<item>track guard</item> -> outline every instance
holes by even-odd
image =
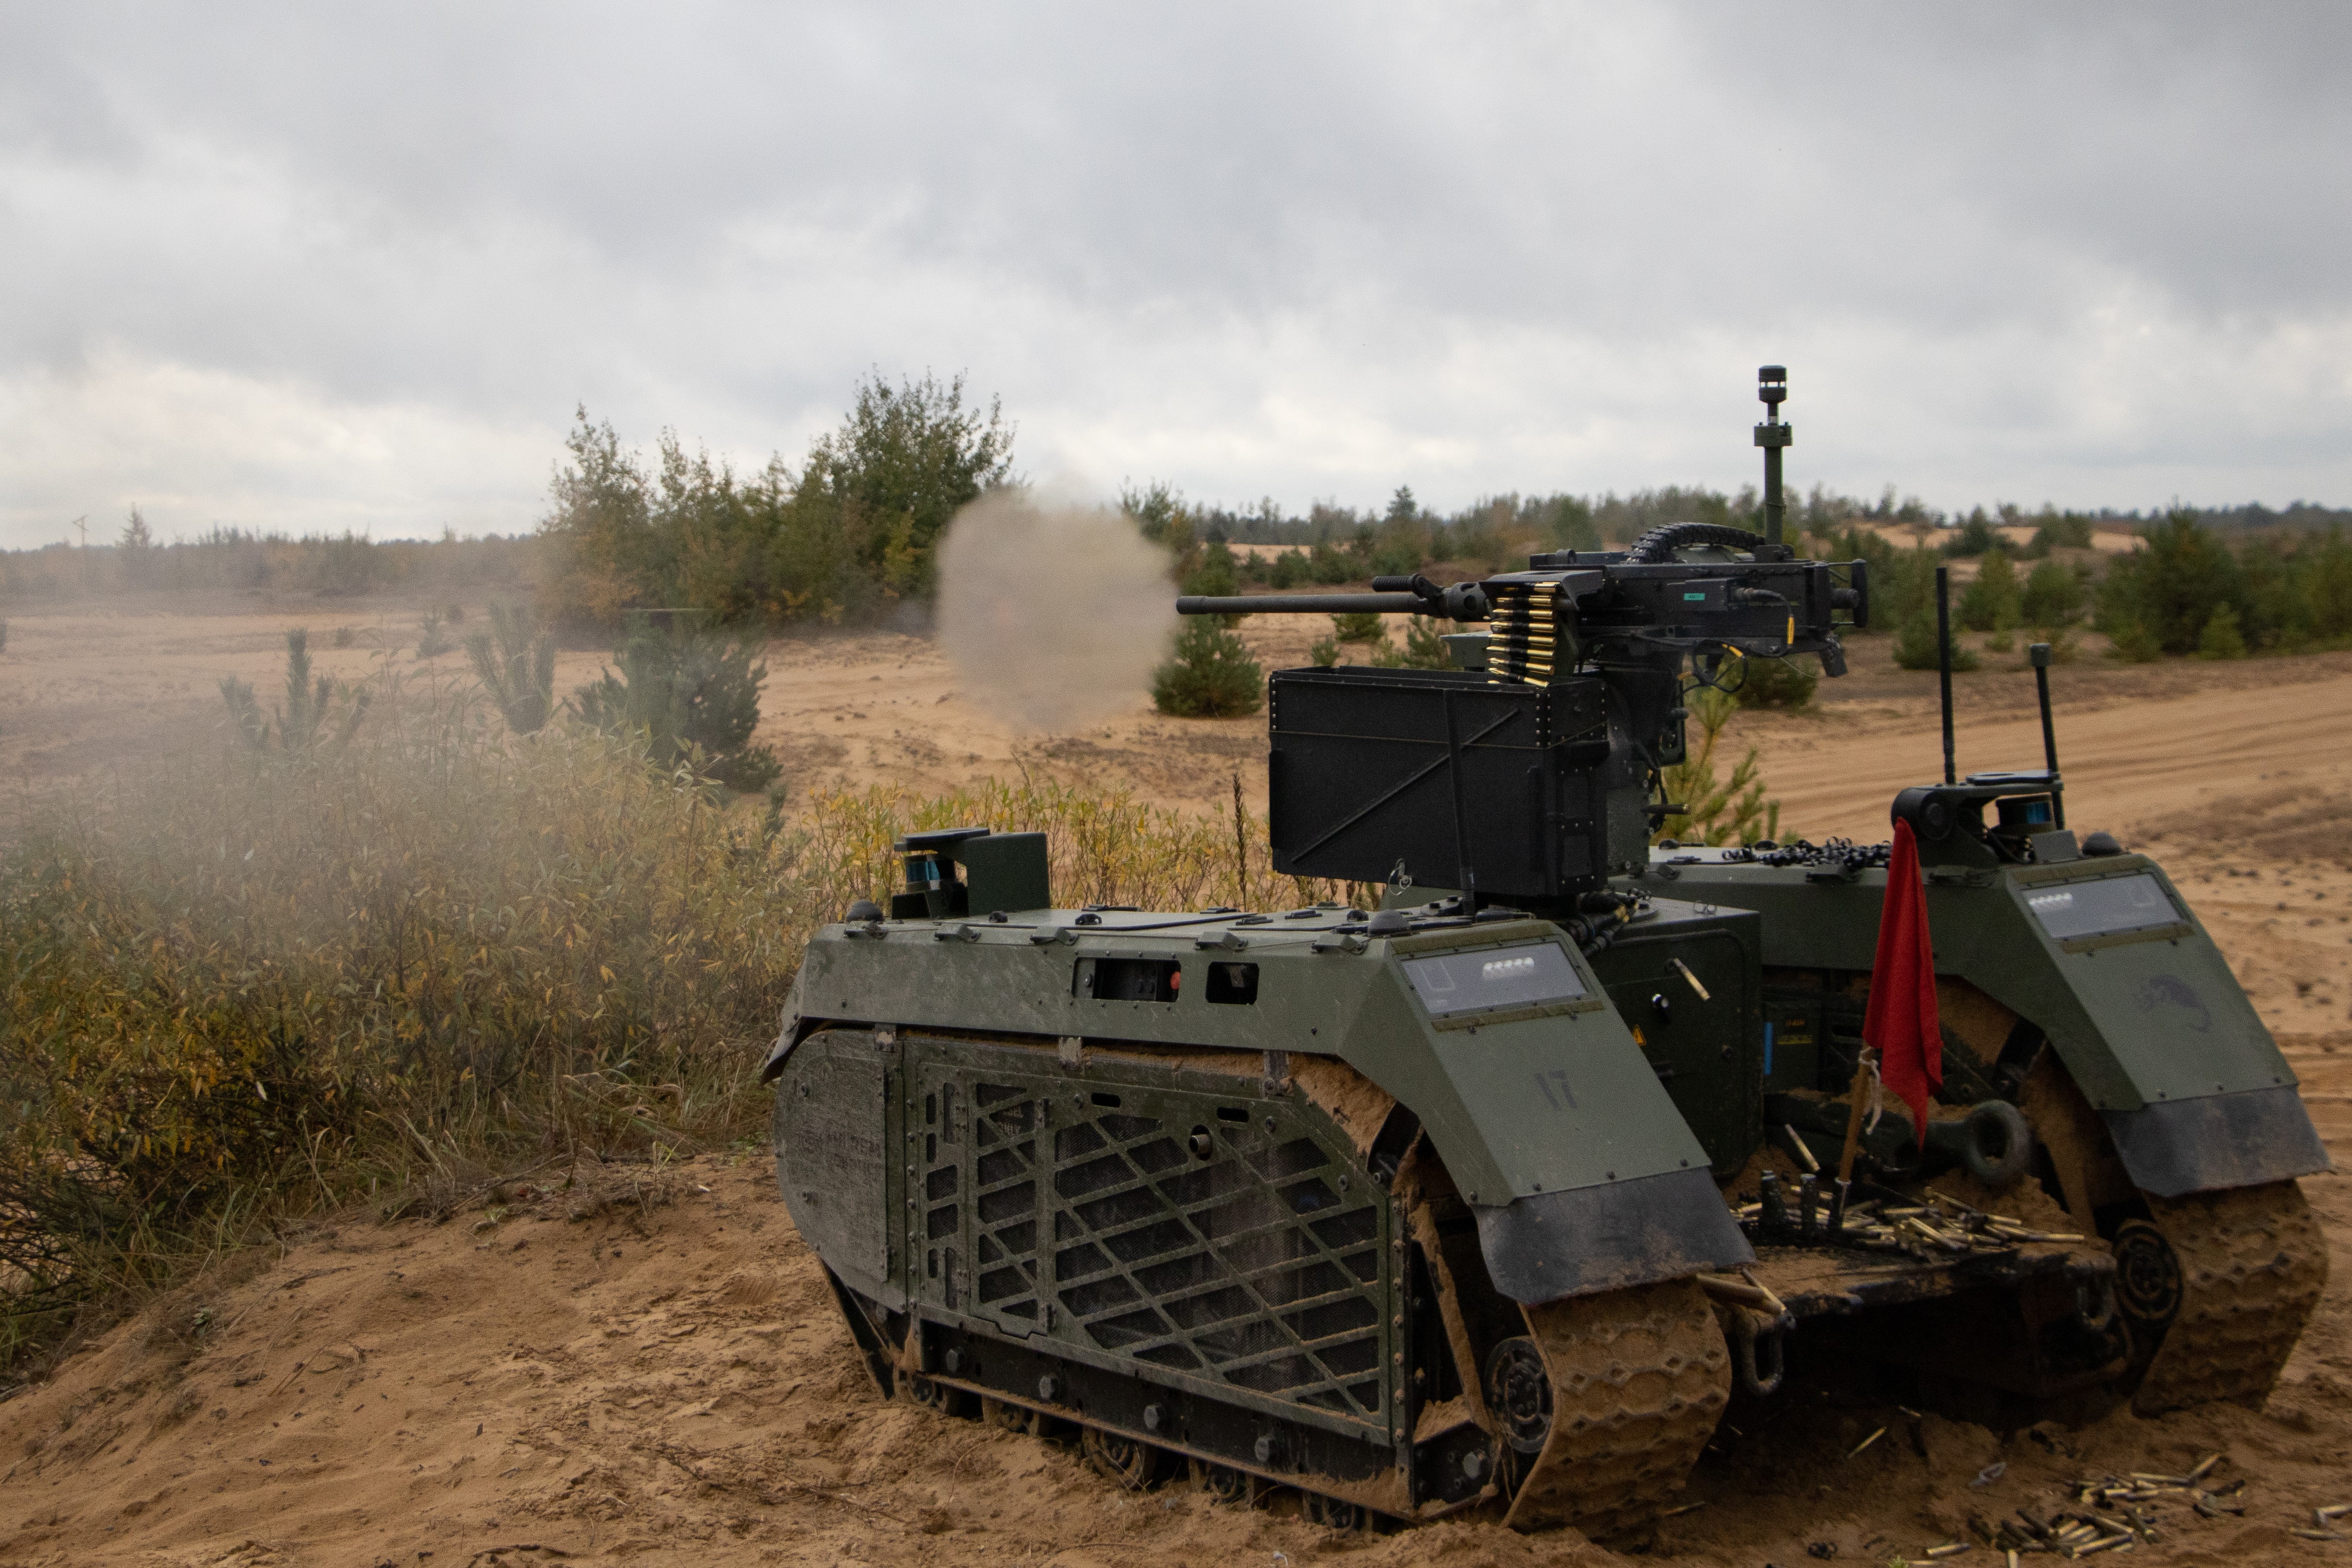
[[[1695,1168],[1601,1185],[1519,1198],[1509,1205],[1475,1208],[1483,1255],[1495,1287],[1516,1301],[1531,1305],[1753,1263],[1756,1257],[1706,1171]]]

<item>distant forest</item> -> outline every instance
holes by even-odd
[[[528,598],[575,646],[609,644],[632,609],[699,610],[716,622],[776,627],[897,623],[930,599],[936,543],[958,509],[990,489],[1020,482],[1011,462],[1014,430],[995,403],[968,398],[962,378],[861,384],[840,427],[816,440],[798,465],[780,456],[745,474],[664,434],[650,455],[625,447],[614,429],[581,411],[536,531],[526,535],[377,542],[357,535],[293,537],[218,526],[192,540],[160,541],[134,509],[110,541],[0,552],[0,607],[127,592]],[[1655,524],[1688,520],[1761,527],[1759,492],[1673,484],[1621,494],[1498,494],[1452,512],[1427,510],[1403,485],[1378,510],[1318,502],[1296,515],[1270,498],[1244,510],[1190,500],[1171,483],[1126,487],[1119,503],[1142,531],[1170,551],[1171,578],[1187,583],[1344,584],[1441,563],[1472,573],[1509,567],[1528,551],[1623,544]],[[2084,594],[2113,572],[2086,551],[2095,531],[2189,531],[2233,561],[2336,559],[2352,510],[2311,505],[2030,511],[2010,503],[1947,511],[1890,485],[1871,499],[1816,487],[1790,498],[1789,527],[1816,552],[1889,550],[1887,524],[1908,531],[1911,553],[2040,560],[2074,551]],[[2247,603],[2247,627],[2294,624]],[[2320,637],[2336,637],[2332,612],[2314,623]],[[1996,530],[2032,529],[2028,541]]]

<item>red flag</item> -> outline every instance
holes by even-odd
[[[1864,1030],[1864,1041],[1879,1051],[1881,1079],[1910,1109],[1922,1142],[1925,1139],[1929,1096],[1941,1086],[1941,1045],[1930,931],[1915,837],[1907,822],[1896,821]]]

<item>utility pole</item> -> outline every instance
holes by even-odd
[[[86,593],[89,587],[88,542],[87,514],[77,518],[70,525],[80,531],[80,549],[78,557],[78,568],[80,588]]]

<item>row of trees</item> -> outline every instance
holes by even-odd
[[[378,542],[353,532],[300,537],[218,526],[189,540],[159,541],[140,510],[133,508],[111,543],[53,544],[39,549],[0,552],[0,599],[53,602],[121,592],[230,593],[272,588],[330,597],[393,591],[520,587],[532,581],[542,547],[530,536],[457,538],[453,531],[437,540]]]
[[[837,624],[871,618],[932,592],[935,547],[955,512],[987,489],[1010,482],[1013,431],[993,399],[984,409],[967,399],[961,376],[943,384],[929,375],[893,386],[877,377],[861,385],[841,429],[817,440],[797,469],[776,456],[756,474],[740,475],[705,452],[688,455],[674,433],[664,433],[651,465],[623,447],[612,426],[580,413],[541,533],[557,551],[554,573],[541,587],[541,605],[562,634],[575,638],[609,633],[629,609],[690,608],[729,622]]]

